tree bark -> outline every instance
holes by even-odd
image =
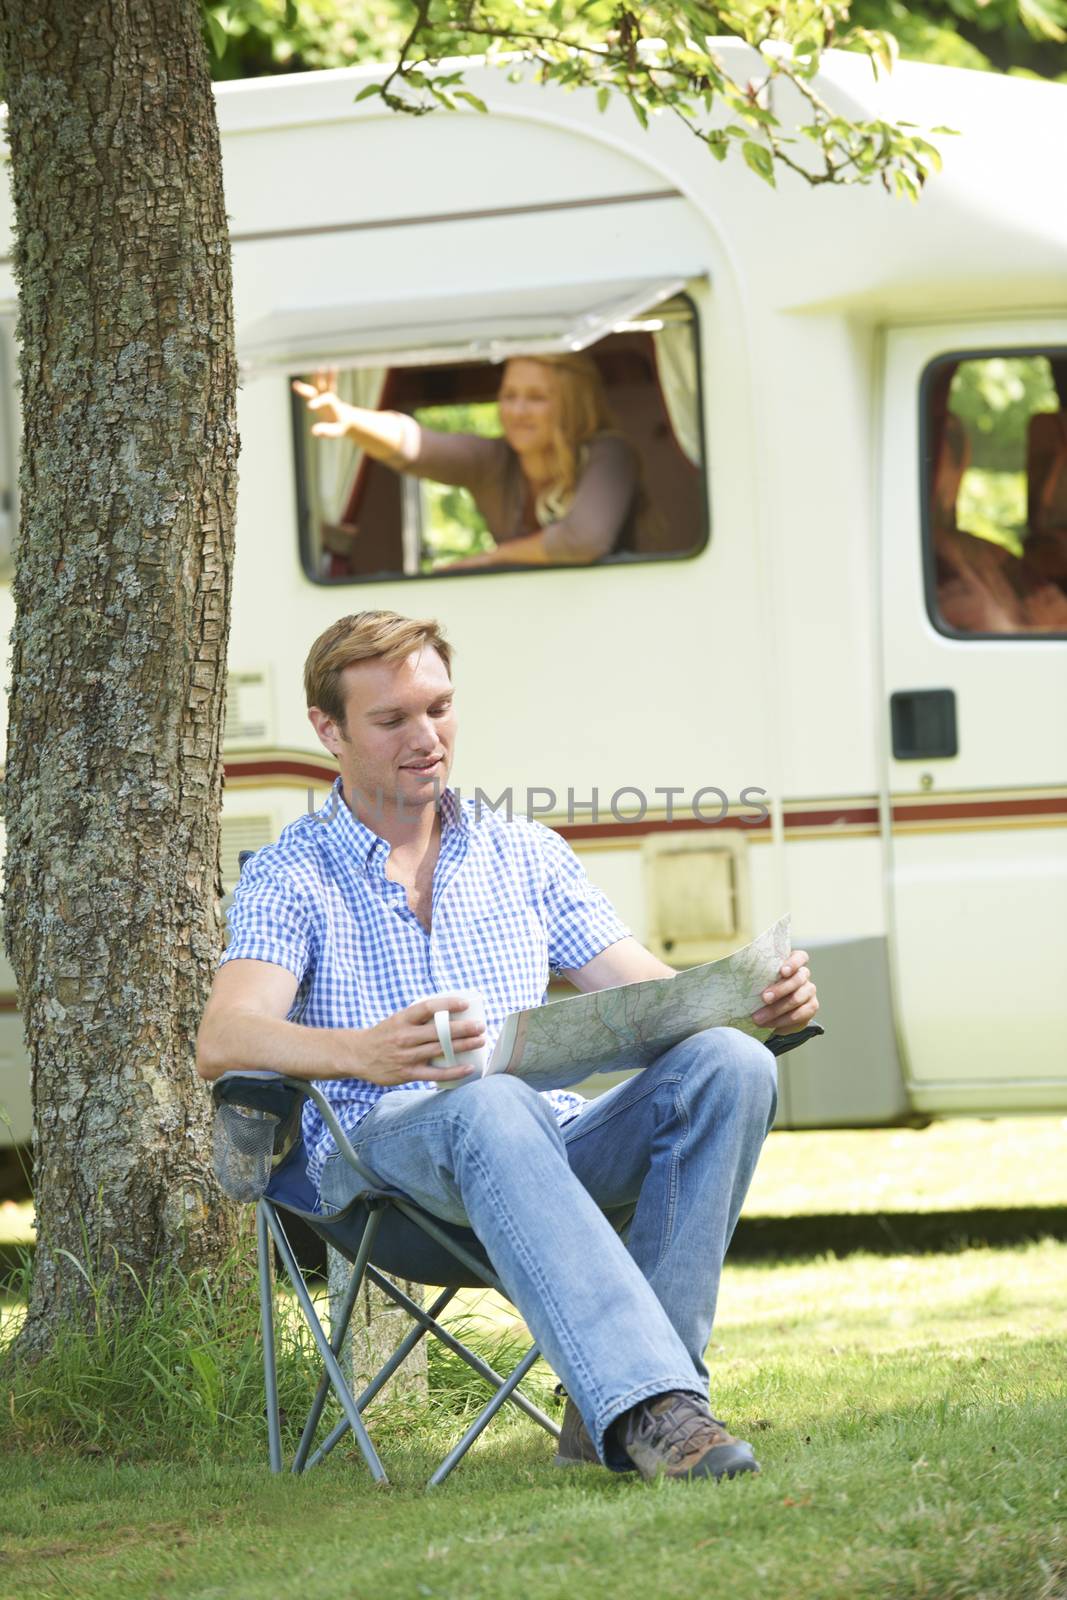
[[[6,83],[17,227],[23,444],[5,808],[8,840],[4,914],[32,1063],[38,1244],[26,1341],[39,1347],[60,1318],[80,1314],[89,1291],[71,1256],[91,1273],[125,1264],[141,1278],[163,1263],[210,1265],[228,1245],[232,1221],[211,1178],[208,1098],[194,1074],[193,1041],[219,946],[221,742],[236,483],[235,372],[229,246],[214,103],[195,0],[0,0],[0,58]],[[131,1283],[129,1272],[112,1272],[113,1287]]]

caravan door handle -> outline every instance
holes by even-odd
[[[958,745],[955,692],[951,689],[925,689],[891,693],[890,701],[892,752],[896,760],[910,760],[955,757],[958,753]]]

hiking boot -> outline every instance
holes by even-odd
[[[600,1459],[580,1414],[573,1401],[568,1397],[566,1402],[557,1449],[553,1462],[555,1466],[566,1467],[587,1464],[600,1465]]]
[[[617,1438],[645,1481],[651,1481],[662,1475],[671,1478],[730,1478],[741,1473],[760,1471],[749,1444],[731,1436],[703,1402],[688,1393],[674,1392],[653,1397],[628,1411],[617,1423]]]

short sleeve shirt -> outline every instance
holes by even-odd
[[[491,1049],[507,1014],[542,1004],[551,973],[581,967],[629,933],[605,895],[591,883],[569,845],[545,825],[522,817],[508,818],[449,789],[440,798],[441,839],[432,892],[431,928],[428,933],[408,906],[405,889],[385,875],[390,846],[345,805],[339,778],[323,808],[288,825],[277,843],[260,850],[243,868],[230,911],[230,939],[221,963],[249,958],[283,966],[299,981],[289,1020],[317,1028],[368,1028],[424,996],[459,989],[478,989],[486,1001],[487,1045]],[[353,1130],[387,1089],[358,1078],[318,1082],[346,1133]],[[303,1128],[310,1179],[317,1191],[324,1162],[336,1147],[315,1106],[305,1105]],[[549,1097],[561,1122],[581,1105],[580,1096],[555,1090]],[[407,1092],[436,1092],[433,1084],[402,1085]]]

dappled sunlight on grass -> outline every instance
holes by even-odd
[[[0,1297],[0,1348],[7,1344],[17,1334],[25,1315],[25,1302],[20,1299]]]
[[[32,1201],[0,1200],[0,1245],[17,1244],[29,1244],[34,1238],[34,1209]]]
[[[900,1350],[912,1346],[951,1345],[991,1338],[1020,1338],[1060,1334],[1067,1325],[1067,1244],[1045,1241],[1013,1250],[972,1250],[929,1256],[855,1256],[798,1262],[726,1265],[716,1327],[716,1341],[727,1351],[757,1340],[761,1350],[776,1357],[800,1340],[808,1350],[860,1339],[867,1350]]]
[[[896,1257],[853,1256],[728,1265],[710,1366],[713,1407],[740,1434],[753,1440],[764,1470],[758,1479],[716,1487],[704,1483],[648,1485],[592,1467],[563,1472],[552,1467],[553,1443],[523,1417],[501,1414],[446,1485],[426,1499],[425,1479],[462,1426],[465,1395],[454,1374],[437,1369],[438,1399],[427,1406],[387,1402],[373,1425],[393,1487],[376,1489],[348,1440],[304,1482],[267,1473],[261,1420],[230,1442],[226,1459],[154,1458],[152,1452],[29,1447],[0,1460],[6,1474],[0,1569],[19,1570],[20,1595],[92,1594],[95,1600],[159,1594],[182,1600],[239,1593],[243,1600],[329,1600],[338,1593],[452,1600],[548,1600],[572,1590],[591,1600],[622,1600],[651,1591],[672,1600],[719,1591],[726,1573],[732,1592],[778,1600],[1055,1600],[1067,1575],[1067,1550],[1057,1498],[1066,1448],[1063,1395],[1067,1244],[1051,1241],[1024,1247]],[[490,1293],[469,1291],[454,1301],[453,1323],[498,1338],[515,1334],[515,1314]],[[279,1322],[288,1329],[295,1313],[290,1295],[280,1294]]]
[[[771,1132],[745,1206],[745,1216],[770,1215],[783,1216],[830,1212],[903,1212],[970,1208],[1067,1205],[1067,1118],[1046,1116],[992,1120],[964,1119],[932,1124],[924,1129],[868,1130],[824,1132]]]

